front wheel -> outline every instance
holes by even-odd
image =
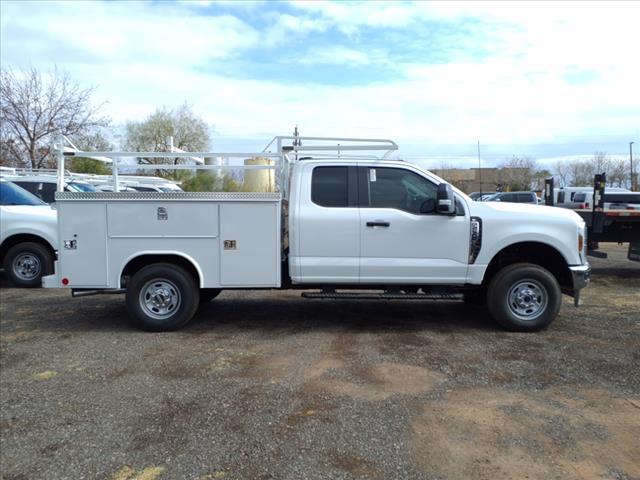
[[[547,270],[535,264],[523,263],[506,266],[496,274],[490,283],[487,295],[487,304],[494,319],[504,327],[510,330],[524,332],[541,330],[548,326],[556,317],[560,309],[562,301],[560,287],[555,277]]]
[[[153,264],[143,268],[133,276],[127,289],[126,298],[126,304],[129,312],[135,321],[142,329],[150,331],[170,331],[178,329],[190,321],[196,311],[199,304],[199,290],[193,277],[183,269],[175,265],[169,264]]]

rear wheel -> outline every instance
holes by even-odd
[[[537,331],[545,328],[556,318],[561,306],[561,291],[557,280],[549,271],[537,265],[525,263],[519,263],[505,267],[497,273],[490,283],[487,295],[487,304],[494,319],[507,329],[514,331]]]
[[[127,289],[126,300],[128,311],[138,325],[145,330],[152,331],[169,331],[178,329],[190,321],[197,309],[199,302],[199,290],[193,277],[181,267],[171,264],[153,264],[143,268],[133,276]]]
[[[14,284],[23,287],[37,287],[41,286],[41,280],[43,276],[50,274],[53,270],[53,254],[48,248],[41,244],[34,242],[25,242],[13,246],[8,251],[5,257],[3,266],[7,275]]]

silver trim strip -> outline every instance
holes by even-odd
[[[120,201],[141,200],[164,201],[178,201],[182,200],[201,201],[277,201],[281,200],[281,194],[277,192],[273,193],[263,192],[56,192],[55,197],[56,201]]]
[[[109,235],[109,239],[140,239],[144,238],[163,239],[216,239],[219,237],[216,235]]]

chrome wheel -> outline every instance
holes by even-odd
[[[12,263],[12,268],[15,275],[21,280],[28,281],[33,280],[40,275],[42,268],[41,262],[38,256],[30,252],[26,252],[16,256]]]
[[[179,308],[181,304],[181,295],[179,290],[173,282],[165,279],[155,279],[146,283],[140,291],[139,298],[140,305],[145,314],[155,319],[162,320],[171,317]]]
[[[542,284],[535,280],[522,280],[510,288],[507,298],[509,307],[514,316],[524,321],[533,320],[543,314],[548,305],[548,294],[546,289]]]

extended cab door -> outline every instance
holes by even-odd
[[[469,249],[470,227],[469,214],[462,201],[457,201],[458,213],[454,216],[447,216],[433,212],[420,213],[430,205],[430,201],[436,202],[437,185],[417,172],[400,167],[388,167],[368,166],[359,168],[361,250],[360,283],[456,284],[466,282]]]
[[[351,284],[358,283],[359,277],[360,245],[360,224],[357,189],[357,166],[339,165],[326,166],[300,162],[300,166],[303,170],[290,225],[291,251],[290,258],[290,275],[295,283],[334,283]]]

